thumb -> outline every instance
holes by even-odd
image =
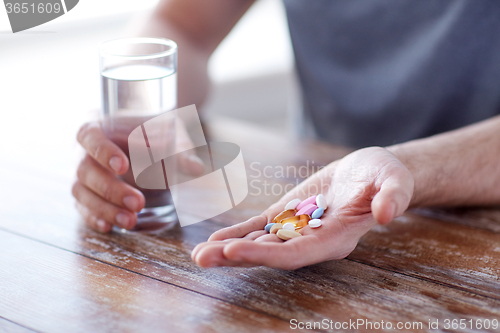
[[[383,225],[388,223],[395,218],[402,215],[405,212],[409,205],[413,195],[414,185],[414,181],[412,176],[408,169],[402,166],[396,170],[393,169],[390,176],[384,180],[378,193],[374,197],[371,203],[371,207],[372,213],[377,222]]]

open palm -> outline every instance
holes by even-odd
[[[413,194],[414,182],[411,173],[395,156],[385,149],[376,147],[357,150],[343,158],[330,164],[307,179],[258,216],[251,218],[247,221],[215,232],[207,242],[199,244],[192,252],[192,259],[202,267],[227,266],[252,266],[261,265],[283,269],[294,269],[324,261],[344,258],[354,250],[359,239],[377,223],[385,224],[401,214],[407,209]],[[274,234],[268,234],[263,230],[264,226],[283,210],[285,205],[294,198],[303,199],[323,192],[327,201],[328,207],[321,219],[323,224],[320,228],[313,229],[306,225],[301,231],[302,236],[284,242]]]

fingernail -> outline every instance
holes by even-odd
[[[130,220],[127,214],[122,213],[118,213],[116,216],[116,220],[118,225],[123,228],[127,228],[129,226],[129,222]]]
[[[99,230],[101,231],[105,231],[106,227],[106,222],[104,220],[100,219],[98,219],[96,223]]]
[[[139,211],[139,200],[134,196],[126,196],[123,200],[125,206],[129,209],[133,211]]]
[[[204,166],[204,164],[202,160],[196,155],[192,154],[193,155],[189,155],[188,158],[191,162],[197,163],[202,166]]]
[[[110,167],[116,172],[118,173],[120,171],[122,164],[121,159],[119,157],[115,156],[116,157],[112,157],[109,162]]]

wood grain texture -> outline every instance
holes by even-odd
[[[346,260],[320,264],[290,272],[264,268],[224,268],[202,269],[190,262],[182,234],[173,234],[168,237],[153,237],[145,235],[104,235],[82,230],[81,254],[175,285],[236,305],[239,311],[250,310],[275,316],[286,323],[293,318],[303,321],[320,321],[326,318],[340,323],[352,319],[383,320],[387,322],[410,321],[426,322],[431,318],[469,319],[478,318],[499,318],[500,302],[491,298],[479,296],[443,286]],[[108,272],[111,268],[104,267],[100,274],[104,276],[102,283],[115,278],[115,274]],[[192,295],[171,301],[181,307],[191,302]],[[112,294],[108,296],[110,303],[122,303],[118,295]],[[137,281],[129,280],[122,283],[129,288],[135,288]],[[59,252],[54,260],[65,262]],[[243,328],[254,323],[240,321]],[[156,302],[148,303],[145,307],[155,306]],[[163,318],[163,313],[156,313],[157,318]],[[146,294],[148,287],[139,291]],[[171,331],[178,331],[177,327],[173,327]],[[41,295],[44,300],[49,295]],[[200,303],[202,307],[211,305]],[[181,239],[174,242],[172,238]]]
[[[408,213],[385,226],[377,226],[362,238],[357,247],[348,257],[357,261],[409,275],[444,284],[500,300],[500,233],[495,233],[462,224],[423,217],[412,213]]]
[[[385,227],[377,227],[365,236],[347,260],[324,263],[289,272],[259,267],[250,269],[234,268],[199,269],[190,259],[190,251],[198,243],[207,239],[212,232],[224,226],[234,224],[259,213],[277,199],[279,195],[258,196],[250,195],[240,206],[209,221],[155,235],[113,232],[110,236],[96,233],[82,225],[74,208],[68,181],[63,179],[47,179],[25,172],[30,169],[15,169],[3,167],[0,171],[0,183],[13,191],[0,191],[1,229],[56,247],[84,256],[91,262],[95,259],[112,271],[136,272],[143,279],[157,281],[153,283],[170,284],[170,288],[195,291],[196,295],[234,307],[238,311],[261,315],[266,314],[288,327],[288,321],[293,318],[306,321],[327,319],[337,321],[360,319],[392,321],[420,321],[425,323],[432,318],[464,319],[485,318],[500,318],[500,302],[498,285],[499,253],[495,244],[499,244],[498,234],[494,228],[498,211],[493,209],[492,214],[479,228],[474,225],[474,215],[467,217],[470,222],[454,223],[462,216],[446,213],[454,218],[443,219],[438,216],[425,216],[409,213]],[[228,121],[220,121],[206,128],[214,141],[228,141],[240,144],[247,167],[258,161],[260,168],[293,165],[299,167],[314,161],[320,165],[345,155],[349,150],[318,143],[296,143],[274,134]],[[302,176],[268,177],[261,176],[252,179],[287,184],[302,180]],[[130,289],[136,284],[133,279],[125,283]],[[178,299],[180,308],[185,300]],[[250,327],[253,323],[243,322]]]
[[[21,234],[131,271],[224,301],[247,310],[270,314],[286,323],[293,318],[306,321],[327,319],[341,322],[356,319],[427,322],[431,318],[499,318],[500,301],[493,298],[477,295],[409,276],[347,260],[325,263],[290,272],[263,268],[242,269],[238,268],[223,268],[201,269],[192,262],[189,255],[191,248],[221,226],[211,222],[205,222],[158,235],[119,233],[105,235],[94,232],[76,223],[78,216],[70,204],[71,199],[63,192],[64,186],[55,186],[53,181],[43,181],[28,177],[31,190],[18,202],[36,202],[37,188],[50,194],[51,199],[39,202],[45,209],[38,208],[39,212],[36,217],[17,206],[16,212],[3,214],[6,218],[0,221],[1,227]],[[11,200],[11,207],[16,207],[15,200]]]
[[[47,332],[115,332],[119,331],[142,332],[150,332],[181,331],[188,332],[271,331],[286,331],[289,325],[281,320],[245,309],[146,277],[136,273],[114,267],[79,255],[21,237],[0,231],[0,277],[1,281],[0,290],[2,297],[0,304],[0,315],[12,321]]]
[[[414,209],[413,212],[419,215],[428,217],[434,219],[451,222],[455,224],[459,224],[476,229],[480,229],[496,233],[500,233],[500,207],[475,207],[467,208],[461,207],[463,208],[424,208]]]

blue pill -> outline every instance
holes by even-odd
[[[311,218],[314,219],[319,219],[323,214],[324,213],[324,209],[322,208],[318,208],[312,213]]]
[[[270,223],[265,226],[265,231],[269,233],[271,228],[276,224],[274,223]]]

